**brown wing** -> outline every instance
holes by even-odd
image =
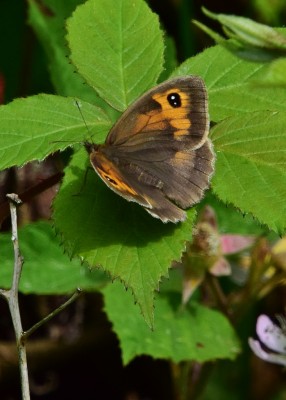
[[[110,188],[128,200],[136,201],[144,207],[149,213],[165,222],[171,221],[176,222],[184,220],[186,216],[185,209],[199,201],[208,187],[210,178],[213,172],[214,156],[211,143],[207,138],[209,127],[206,90],[203,82],[199,77],[188,77],[176,78],[160,85],[146,93],[125,112],[109,133],[105,145],[95,146],[90,155],[91,162],[97,172]]]
[[[175,138],[179,148],[182,141],[189,148],[199,147],[205,140],[208,134],[209,126],[207,96],[206,88],[203,81],[200,77],[192,76],[174,78],[157,86],[146,93],[136,101],[126,110],[118,121],[111,130],[106,140],[106,145],[123,146],[127,147],[126,151],[132,151],[132,146],[140,146],[147,149],[163,146],[172,139]]]
[[[120,152],[113,156],[112,162],[105,155],[105,147],[100,150],[101,155],[91,154],[91,161],[96,171],[109,187],[117,193],[130,201],[135,201],[142,205],[149,213],[165,222],[176,222],[185,220],[186,214],[183,210],[197,203],[203,196],[204,192],[209,186],[209,182],[214,170],[214,156],[211,142],[208,139],[201,147],[195,150],[169,151],[157,151],[157,160],[150,161],[150,153],[144,151],[145,159],[140,153],[140,159],[135,159],[134,154],[130,157]]]

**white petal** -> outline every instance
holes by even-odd
[[[258,336],[262,343],[266,345],[270,349],[282,354],[286,354],[286,336],[283,332],[281,328],[274,324],[273,323],[268,316],[264,315],[260,315],[257,321],[256,327],[256,331]]]
[[[282,355],[272,353],[268,353],[264,351],[261,347],[260,342],[255,340],[249,337],[248,341],[249,345],[254,353],[260,358],[268,362],[286,366],[286,357]]]

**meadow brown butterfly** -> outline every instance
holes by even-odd
[[[202,78],[195,76],[186,76],[172,79],[158,85],[147,92],[131,105],[127,109],[111,129],[104,144],[99,145],[86,142],[85,146],[90,156],[90,161],[95,171],[111,190],[130,201],[135,201],[141,205],[153,216],[164,222],[177,222],[185,220],[186,216],[185,210],[199,201],[203,196],[204,192],[209,186],[209,182],[214,170],[214,154],[211,142],[208,137],[209,127],[208,105],[206,88]]]

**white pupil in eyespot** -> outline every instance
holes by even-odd
[[[114,180],[109,177],[110,176],[105,175],[105,179],[111,183],[111,184],[116,185],[118,184],[114,181]]]

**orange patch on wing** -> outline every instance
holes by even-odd
[[[155,93],[152,97],[153,99],[161,105],[163,113],[164,112],[170,113],[168,118],[181,118],[185,117],[186,118],[190,109],[190,98],[185,92],[181,91],[178,89],[171,89],[163,93]],[[179,94],[181,102],[181,106],[176,108],[172,107],[167,98],[169,94],[173,94],[174,93]]]
[[[156,109],[152,110],[145,114],[138,114],[134,128],[135,132],[160,131],[167,130],[171,125],[176,131],[173,136],[178,138],[180,137],[189,134],[189,129],[191,126],[191,121],[189,117],[190,109],[190,99],[188,95],[178,89],[170,89],[163,93],[155,93],[152,97],[156,102],[160,104],[161,108],[160,110]],[[167,98],[170,93],[175,93],[179,94],[181,102],[181,106],[176,108],[172,107]]]
[[[162,106],[160,111],[154,110],[147,114],[150,116],[149,124],[155,125],[158,123],[162,124],[162,122],[167,121],[169,125],[177,130],[174,134],[174,137],[177,137],[189,134],[189,129],[191,126],[191,121],[189,117],[190,109],[190,97],[184,92],[177,89],[171,89],[163,93],[156,93],[151,97]],[[181,106],[176,108],[172,107],[172,106],[167,99],[168,95],[173,93],[177,93],[180,97],[181,102]],[[165,129],[167,126],[164,127],[160,129]]]
[[[149,120],[150,119],[148,115],[144,114],[138,114],[137,119],[136,117],[136,122],[134,126],[134,130],[137,132],[139,132],[143,130],[146,126],[148,124]]]
[[[175,165],[180,165],[182,168],[185,164],[187,160],[188,164],[193,157],[194,159],[194,154],[193,154],[190,152],[177,151],[174,156],[174,160],[173,161]]]
[[[181,107],[175,108],[173,108],[167,101],[163,103],[165,104],[160,103],[162,110],[158,111],[159,110],[154,110],[147,114],[148,115],[149,115],[153,122],[160,120],[160,118],[164,118],[169,120],[176,119],[186,119],[188,115],[189,110],[190,109]]]
[[[189,119],[173,119],[175,120],[170,120],[170,123],[174,128],[179,129],[189,129],[191,126],[191,120]]]
[[[190,134],[191,121],[188,117],[187,119],[178,119],[170,120],[170,125],[176,129],[174,132],[174,137],[175,139],[179,139],[183,137],[181,136],[185,136]]]
[[[149,123],[144,130],[145,131],[160,131],[165,130],[168,126],[165,120],[155,122],[154,123],[152,119]]]
[[[190,131],[189,133],[189,130],[188,130],[178,129],[180,130],[176,130],[174,133],[174,138],[176,139],[180,139],[184,136],[189,135]]]
[[[121,176],[118,174],[116,170],[109,170],[108,174],[106,171],[99,168],[97,168],[98,173],[107,184],[107,185],[112,187],[117,191],[123,193],[121,194],[126,194],[137,197],[137,193],[127,184],[123,181]]]
[[[117,192],[135,197],[138,196],[134,189],[127,184],[123,179],[120,173],[111,161],[107,159],[104,155],[98,152],[90,153],[90,160],[93,167],[98,174],[107,185],[112,188]]]
[[[163,130],[167,128],[167,124],[165,120],[161,118],[163,117],[162,116],[161,112],[155,111],[155,110],[151,112],[146,114],[139,114],[136,120],[136,123],[134,128],[136,132],[147,131],[160,130],[158,131]]]

